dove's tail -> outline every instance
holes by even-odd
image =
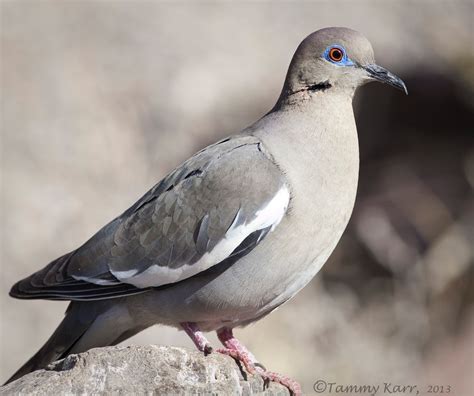
[[[22,366],[6,383],[7,384],[31,372],[45,367],[56,360],[61,359],[73,353],[79,353],[95,347],[114,345],[134,335],[148,326],[138,327],[132,321],[124,305],[120,304],[110,304],[108,299],[104,301],[71,302],[67,309],[63,320],[53,334],[39,351]]]

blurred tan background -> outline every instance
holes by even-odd
[[[384,382],[418,384],[422,395],[429,385],[450,385],[454,395],[473,395],[474,349],[474,199],[474,98],[473,1],[376,1],[247,3],[168,3],[136,1],[1,2],[2,255],[0,381],[4,381],[41,346],[58,324],[68,303],[13,300],[7,294],[11,284],[79,245],[107,222],[123,211],[171,169],[203,146],[246,127],[270,109],[278,97],[291,56],[299,42],[311,32],[325,26],[348,26],[363,32],[373,43],[378,63],[402,76],[411,94],[407,97],[389,87],[372,84],[363,88],[355,101],[361,147],[360,191],[354,215],[342,241],[321,273],[297,297],[264,320],[236,333],[268,368],[291,375],[302,383],[305,393],[313,394],[312,384],[319,379],[342,384],[375,384]],[[140,344],[171,344],[194,348],[186,336],[173,329],[153,327],[126,342]]]

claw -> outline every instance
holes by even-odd
[[[210,344],[206,344],[203,348],[203,352],[205,356],[206,356],[212,353],[213,351],[213,349],[211,345]]]
[[[258,362],[255,362],[254,365],[257,369],[260,369],[264,371],[267,371],[266,367],[262,364]]]

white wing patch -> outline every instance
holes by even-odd
[[[124,283],[128,283],[140,288],[154,287],[177,282],[197,274],[217,264],[227,258],[244,240],[248,236],[254,232],[271,226],[271,232],[280,223],[287,209],[290,198],[290,194],[287,187],[283,186],[273,198],[261,210],[257,211],[253,220],[247,223],[232,227],[227,232],[223,240],[216,245],[212,251],[206,253],[196,262],[192,264],[186,264],[178,268],[171,268],[153,265],[143,272],[137,275],[135,270],[123,271],[110,271],[114,276]]]
[[[82,276],[72,275],[72,278],[94,284],[104,286],[119,285],[120,283],[119,281],[115,281],[105,280],[98,278],[93,278],[85,276]],[[137,272],[135,269],[135,273]]]

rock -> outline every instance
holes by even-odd
[[[217,395],[289,395],[288,389],[273,382],[264,390],[264,381],[258,375],[249,375],[241,370],[238,364],[230,357],[215,353],[206,356],[198,352],[176,347],[149,345],[151,346],[135,346],[96,348],[80,354],[72,355],[51,364],[45,369],[36,371],[0,388],[0,395],[33,395],[70,394],[93,395],[105,394],[124,395],[141,395],[145,394],[168,395],[210,394]]]

